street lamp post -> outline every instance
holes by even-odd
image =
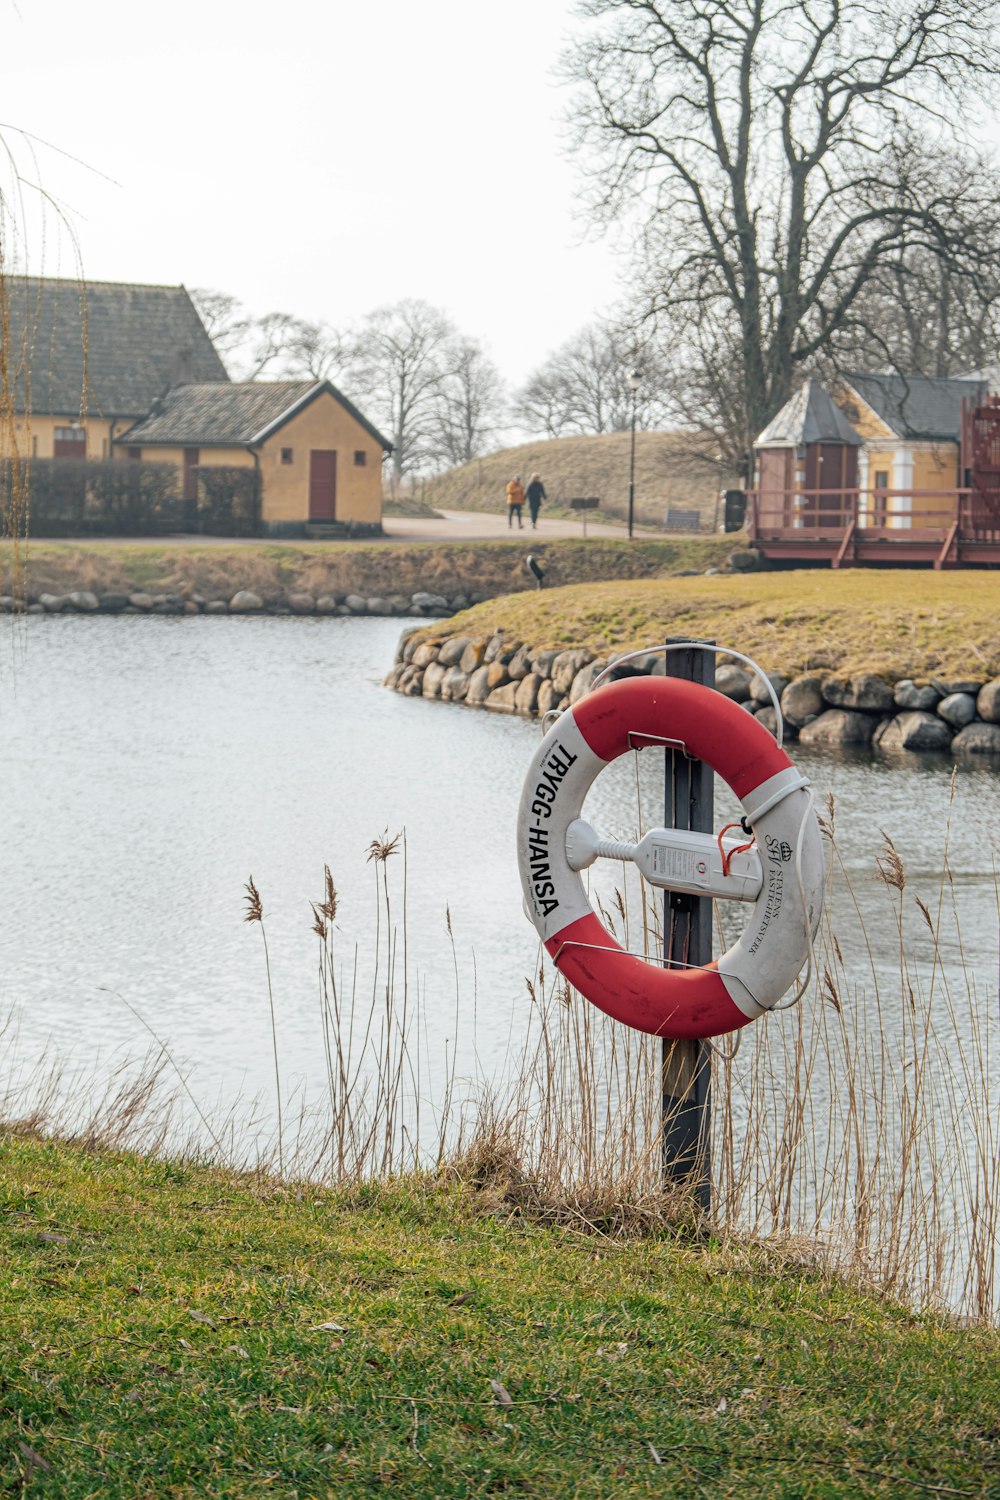
[[[643,377],[641,369],[635,368],[628,373],[627,384],[632,393],[630,441],[630,466],[627,533],[630,540],[633,536],[634,512],[634,500],[635,446],[637,395]]]

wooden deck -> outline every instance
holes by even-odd
[[[859,490],[817,491],[764,491],[748,492],[748,530],[751,544],[771,561],[827,562],[833,568],[856,566],[929,566],[935,569],[1000,565],[1000,505],[994,507],[991,499],[969,490],[935,491]]]

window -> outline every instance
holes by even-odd
[[[126,455],[127,459],[137,461],[141,460],[142,450],[140,446],[128,446],[126,449]]]
[[[86,459],[86,430],[78,424],[73,426],[55,427],[53,454],[55,458]]]
[[[876,489],[887,489],[889,477],[888,471],[876,471],[874,477]]]
[[[293,449],[289,447],[282,447],[280,450],[280,463],[283,465],[291,465],[293,462]]]
[[[367,454],[365,450],[356,450],[354,453],[354,465],[360,467],[366,466],[367,462]]]

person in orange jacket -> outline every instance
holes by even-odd
[[[516,515],[518,528],[523,530],[522,519],[522,509],[525,498],[525,492],[519,475],[515,475],[506,488],[506,492],[508,512],[508,524],[511,529]]]

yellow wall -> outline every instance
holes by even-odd
[[[253,466],[253,454],[245,447],[203,447],[193,444],[183,446],[149,445],[141,447],[140,456],[143,461],[154,463],[172,463],[183,473],[183,456],[188,447],[198,447],[200,466],[218,465]],[[119,445],[118,456],[125,456],[127,451],[125,445]]]
[[[132,423],[132,419],[111,420],[93,417],[84,419],[69,417],[33,416],[29,419],[18,418],[15,423],[15,434],[19,452],[24,456],[51,458],[54,454],[55,431],[57,427],[69,427],[75,422],[84,428],[87,435],[86,456],[92,459],[124,456],[123,450],[112,447],[112,439],[119,437]]]
[[[262,520],[266,523],[307,521],[309,517],[309,473],[311,449],[336,451],[336,521],[380,525],[382,497],[381,485],[382,447],[329,392],[324,392],[262,443],[260,454],[262,481]],[[281,449],[292,449],[292,463],[281,464]],[[365,465],[355,465],[355,452],[365,453]]]
[[[852,388],[839,384],[832,391],[833,399],[861,437],[866,439],[892,437],[896,435],[893,431],[862,399]]]

